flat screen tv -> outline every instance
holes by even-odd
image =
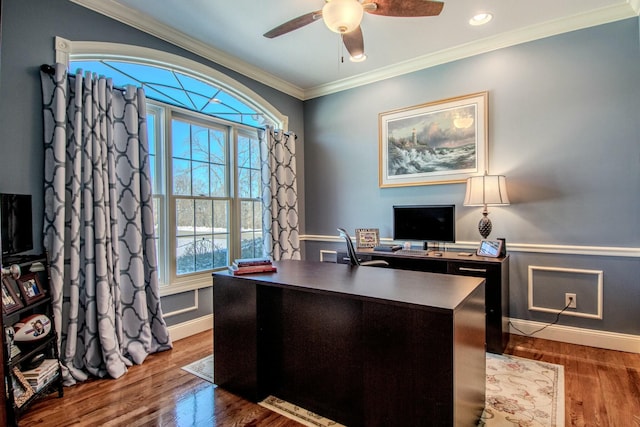
[[[2,254],[3,258],[25,252],[33,249],[32,222],[32,204],[31,195],[15,194],[0,194],[0,213]]]
[[[432,242],[455,242],[455,205],[409,205],[405,206],[393,206],[393,224],[394,240],[400,240]]]

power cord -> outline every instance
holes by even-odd
[[[511,327],[522,334],[522,335],[530,337],[539,332],[540,332],[548,327],[557,323],[558,323],[561,314],[567,310],[572,304],[573,302],[573,298],[569,298],[569,300],[565,307],[559,312],[557,313],[556,318],[554,321],[530,333],[526,333],[521,330],[514,325],[511,321],[508,322]]]

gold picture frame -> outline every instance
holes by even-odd
[[[470,176],[483,175],[488,168],[488,92],[485,91],[404,108],[379,114],[379,184],[380,188],[456,183],[464,182]]]
[[[379,245],[379,229],[375,228],[360,228],[355,230],[356,232],[356,244],[357,248],[372,248]]]
[[[14,400],[15,404],[18,408],[24,405],[33,395],[34,391],[20,370],[16,367],[14,367],[12,373],[12,378],[13,392]]]

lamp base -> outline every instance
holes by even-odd
[[[481,219],[478,224],[478,228],[479,232],[483,238],[484,240],[488,237],[492,230],[492,224],[486,213],[483,213],[483,217]]]

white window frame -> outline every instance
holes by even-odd
[[[168,68],[194,77],[209,83],[214,86],[222,88],[257,111],[261,112],[277,129],[288,130],[288,117],[282,114],[266,100],[249,88],[217,70],[195,61],[162,51],[136,46],[122,44],[101,42],[70,41],[61,37],[55,37],[55,61],[63,64],[68,68],[70,61],[85,61],[109,59],[127,61]],[[174,263],[170,261],[169,265],[159,266],[164,269],[162,273],[168,280],[160,290],[160,295],[169,295],[212,286],[211,272],[195,273],[179,277],[176,275]],[[164,230],[160,237],[159,245],[168,257],[172,252],[169,245],[175,245],[175,236],[168,228],[172,221],[165,215],[171,215],[170,189],[165,178],[163,186],[166,207],[159,217],[164,219],[160,225]],[[163,121],[157,134],[161,138],[168,138],[164,131],[170,129],[171,115],[162,113],[165,108],[184,112],[181,114],[207,117],[202,114],[148,100],[152,110],[160,112],[158,119]],[[237,133],[233,128],[244,128],[244,125],[233,123],[230,133],[230,159],[236,159],[234,143]],[[230,218],[231,235],[240,235],[238,218]],[[163,162],[165,171],[170,172],[170,165],[166,164],[168,158],[167,153],[157,152],[157,161]],[[235,170],[235,165],[232,169],[231,184],[231,195],[235,200],[237,192]],[[223,118],[214,120],[224,123]],[[231,203],[239,204],[239,199]],[[168,147],[164,142],[161,147]],[[234,255],[230,251],[230,258]]]

